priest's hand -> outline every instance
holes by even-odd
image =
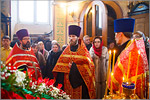
[[[73,63],[73,61],[68,63],[70,64],[68,65],[70,69]]]

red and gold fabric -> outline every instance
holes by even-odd
[[[17,43],[16,43],[9,55],[7,59],[6,60],[6,66],[10,67],[12,68],[8,70],[16,70],[13,68],[17,68],[16,69],[24,65],[28,66],[28,74],[30,75],[34,73],[35,71],[35,69],[40,69],[39,64],[35,55],[32,49],[31,48],[28,50],[24,50],[19,47]],[[40,72],[37,70],[38,77],[41,76]]]
[[[64,91],[69,95],[71,95],[71,99],[81,99],[82,97],[82,86],[80,86],[74,89],[72,87],[69,80],[69,71],[70,73],[69,63],[72,62],[76,63],[78,69],[88,89],[88,91],[90,99],[94,99],[95,97],[95,68],[92,60],[88,51],[85,46],[83,42],[81,42],[81,43],[78,47],[77,51],[76,52],[72,52],[70,49],[70,45],[68,45],[59,58],[56,65],[53,70],[53,72],[63,72],[64,74]]]
[[[136,80],[136,94],[141,98],[142,98],[141,96],[142,92],[141,94],[141,89],[142,89],[144,97],[146,97],[146,89],[147,91],[146,87],[147,87],[146,85],[149,81],[149,77],[148,79],[149,73],[148,62],[145,50],[145,47],[144,42],[142,38],[140,38],[138,39],[130,40],[126,47],[121,53],[118,57],[117,61],[114,68],[114,73],[112,81],[113,81],[113,90],[115,91],[119,90],[119,88],[123,81],[123,80],[123,76],[125,80],[124,81],[127,81],[128,64],[129,60],[129,52],[131,52],[130,65],[130,67],[128,79],[130,82],[134,82],[134,84]],[[138,51],[140,51],[139,62],[137,77],[137,82],[136,79],[136,72],[138,57]],[[109,77],[109,87],[110,85],[110,80],[111,80]],[[143,82],[141,81],[142,79],[143,81]],[[142,82],[143,84],[141,84]],[[143,87],[141,86],[143,85]]]

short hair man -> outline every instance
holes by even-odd
[[[89,51],[92,46],[91,42],[90,41],[90,37],[87,35],[86,34],[83,38],[83,42],[85,43],[86,47],[88,50]]]
[[[1,55],[1,60],[4,64],[8,56],[12,49],[10,46],[11,41],[9,36],[3,36],[2,38],[2,42]]]
[[[95,84],[94,86],[95,80],[95,68],[89,53],[84,44],[79,38],[81,29],[79,26],[75,25],[70,25],[69,28],[69,44],[63,52],[59,58],[56,65],[53,70],[53,72],[60,72],[64,73],[64,80],[63,78],[64,86],[64,90],[67,94],[71,95],[71,99],[94,99],[96,95],[95,90]]]
[[[41,77],[41,75],[39,71],[40,67],[39,68],[39,64],[32,49],[31,48],[30,41],[30,37],[28,32],[27,29],[22,29],[18,31],[17,30],[16,34],[20,42],[20,44],[16,43],[8,57],[6,61],[6,65],[11,67],[11,70],[17,70],[13,68],[22,69],[24,69],[21,71],[28,71],[30,78],[31,76],[37,79],[39,77]]]

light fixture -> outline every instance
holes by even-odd
[[[75,12],[76,13],[78,9],[78,6],[73,4],[69,4],[68,7],[68,13],[75,21],[77,19],[76,16]]]
[[[75,12],[73,7],[72,6],[68,6],[68,12],[70,16],[71,14],[72,18],[74,16],[74,12]]]

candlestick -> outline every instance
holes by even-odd
[[[149,99],[149,89],[150,88],[148,88],[147,99]],[[150,83],[146,83],[147,85],[149,87],[149,84]]]
[[[113,92],[112,87],[113,89],[112,82],[114,70],[114,66],[115,58],[115,53],[116,51],[114,49],[113,54],[113,60],[112,67],[111,80],[111,92],[113,95]]]
[[[136,91],[136,84],[138,71],[139,61],[140,55],[140,51],[138,51],[138,57],[136,69],[136,73],[135,75],[136,77],[135,82],[135,86],[134,95]]]
[[[111,49],[109,52],[109,63],[107,73],[106,88],[105,89],[105,99],[107,95],[108,82],[109,75],[110,71],[111,63]]]
[[[114,67],[115,57],[115,53],[116,51],[114,49],[113,54],[113,60],[112,69],[112,73],[114,73]]]
[[[112,85],[113,73],[111,73],[111,91],[110,91],[112,95],[113,93],[113,88],[112,90],[113,86]]]
[[[120,86],[120,94],[123,93],[122,84]],[[124,77],[122,78],[123,82],[122,83],[124,82]]]
[[[143,73],[141,76],[141,99],[143,99]]]
[[[128,64],[127,77],[127,82],[129,78],[130,65],[131,52],[129,52],[129,59]]]

